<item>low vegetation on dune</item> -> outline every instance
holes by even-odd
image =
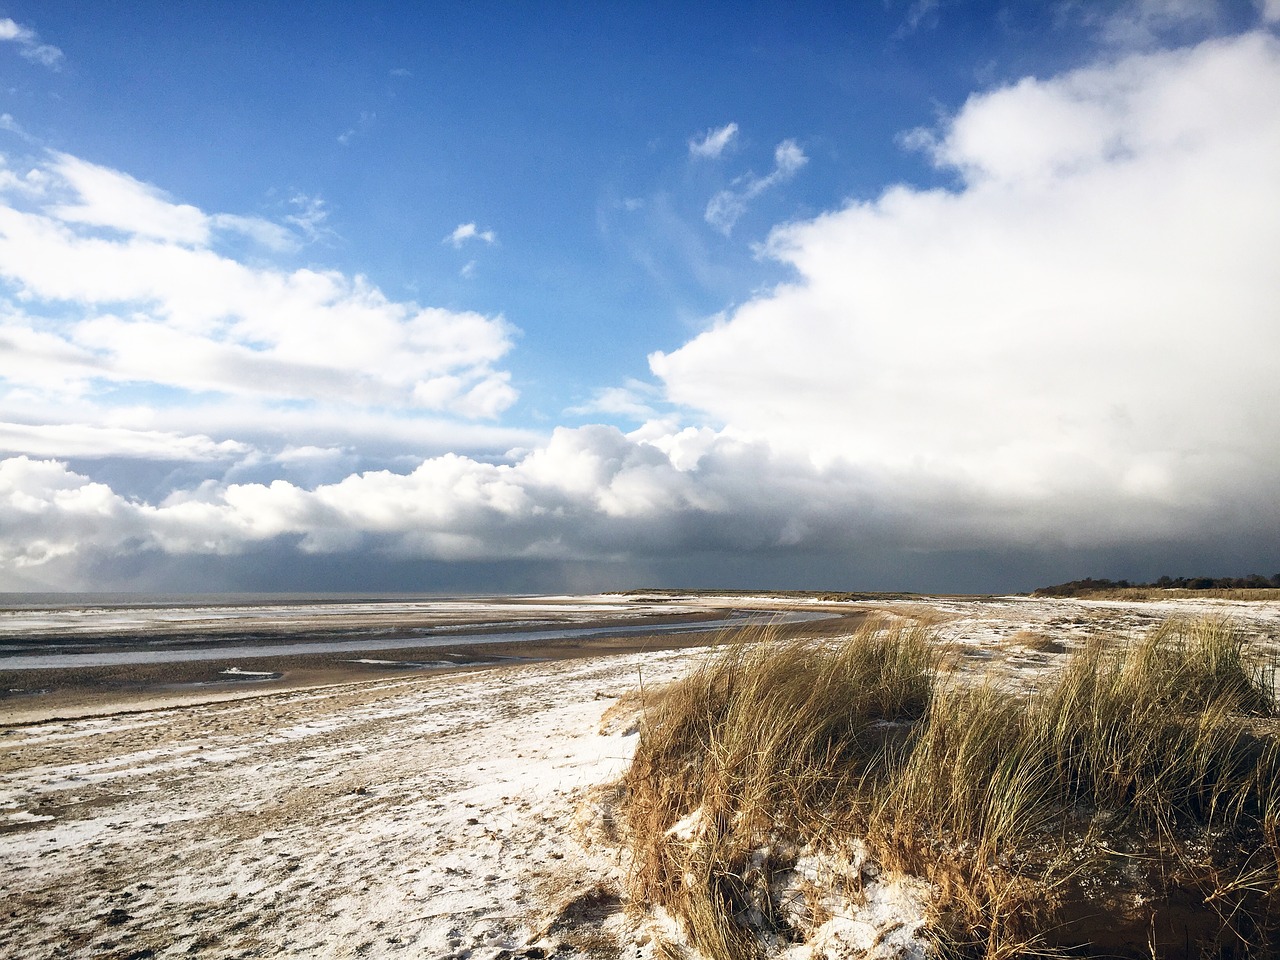
[[[624,783],[633,900],[662,908],[676,919],[698,952],[714,958],[748,958],[814,938],[840,910],[855,910],[897,877],[924,891],[917,939],[899,949],[899,954],[994,958],[1031,956],[1248,958],[1280,956],[1280,733],[1275,716],[1274,668],[1253,660],[1243,637],[1225,621],[1169,623],[1138,640],[1093,643],[1065,656],[1035,691],[1016,691],[938,670],[936,637],[924,626],[877,623],[840,642],[777,641],[765,631],[735,639],[682,680],[645,694],[639,745]],[[811,868],[815,862],[844,864],[836,900]]]
[[[1038,588],[1032,592],[1032,596],[1125,600],[1198,599],[1263,600],[1280,599],[1280,573],[1267,577],[1257,574],[1240,577],[1177,577],[1163,576],[1149,583],[1133,583],[1127,580],[1089,578]]]

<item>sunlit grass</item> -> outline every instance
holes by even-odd
[[[775,640],[767,632],[745,635],[701,664],[689,677],[646,696],[641,739],[626,781],[633,895],[681,917],[694,943],[709,957],[742,958],[758,954],[762,934],[794,935],[770,898],[759,850],[799,845],[835,849],[861,839],[882,867],[926,878],[937,890],[930,927],[940,953],[991,958],[1051,954],[1086,943],[1119,956],[1271,956],[1275,938],[1280,760],[1270,673],[1251,661],[1241,635],[1224,621],[1167,624],[1133,644],[1094,642],[1070,657],[1059,674],[1034,693],[1016,694],[986,682],[937,678],[936,639],[926,626],[872,624],[839,644]],[[1170,952],[1193,939],[1201,941],[1194,954]]]

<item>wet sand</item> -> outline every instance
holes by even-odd
[[[158,628],[124,636],[78,635],[73,649],[98,650],[106,639],[112,650],[144,650],[159,642],[172,649],[203,648],[216,651],[216,657],[203,660],[105,666],[0,670],[0,724],[11,725],[129,710],[162,708],[259,696],[270,693],[424,673],[458,673],[535,662],[642,653],[704,646],[729,631],[699,632],[695,624],[719,621],[733,611],[757,613],[761,623],[795,605],[779,605],[771,609],[716,604],[694,611],[648,614],[641,619],[614,616],[564,622],[565,630],[584,631],[650,626],[658,630],[674,624],[691,624],[690,632],[643,632],[543,640],[501,640],[502,634],[528,631],[528,621],[488,626],[484,642],[445,643],[436,635],[419,647],[403,646],[399,634],[387,635],[397,645],[380,647],[369,631],[377,624],[328,622],[320,632],[314,623],[258,623],[254,632],[219,633],[208,628],[170,633]],[[367,637],[358,651],[301,653],[279,656],[242,656],[248,648],[285,640],[322,643],[342,634],[343,626],[349,636]],[[806,635],[830,635],[849,632],[866,613],[842,612],[828,620],[777,627],[788,633],[803,628]],[[470,621],[462,616],[451,618],[448,625],[465,629]],[[398,627],[402,631],[413,625],[401,617]]]

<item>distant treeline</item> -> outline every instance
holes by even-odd
[[[1071,597],[1107,591],[1133,588],[1140,589],[1184,590],[1227,590],[1280,588],[1280,572],[1269,577],[1253,574],[1242,577],[1176,577],[1162,576],[1152,583],[1139,583],[1126,580],[1118,580],[1087,578],[1056,585],[1038,588],[1033,591],[1034,596]]]

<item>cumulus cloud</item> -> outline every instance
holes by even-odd
[[[719,192],[709,201],[704,214],[705,221],[728,236],[746,210],[750,202],[767,190],[790,179],[808,162],[808,158],[795,140],[787,139],[778,144],[774,154],[774,170],[763,178],[748,174],[736,179],[731,188]]]
[[[442,241],[450,244],[456,249],[460,249],[467,241],[478,240],[490,245],[496,243],[497,237],[493,230],[479,230],[474,222],[460,224]]]
[[[124,496],[57,461],[20,456],[0,461],[0,585],[14,574],[75,586],[83,569],[100,569],[113,558],[149,553],[170,558],[229,557],[282,548],[301,556],[361,556],[369,564],[416,560],[462,563],[511,561],[615,563],[769,557],[778,571],[779,557],[907,556],[950,550],[1035,548],[1049,541],[1058,549],[1088,548],[1120,537],[1147,541],[1178,537],[1206,520],[1233,522],[1221,505],[1207,504],[1192,512],[1140,499],[1122,516],[1099,519],[1086,496],[1060,502],[1056,514],[1038,514],[1033,496],[1021,502],[1029,520],[1012,535],[1006,522],[1011,501],[974,485],[941,484],[926,476],[904,478],[838,461],[822,466],[769,444],[703,428],[679,428],[668,423],[649,425],[629,434],[600,425],[557,429],[546,443],[497,463],[451,454],[427,459],[410,472],[368,471],[307,488],[279,479],[261,483],[208,483],[152,502]],[[324,458],[326,451],[298,451],[302,460]]]
[[[836,542],[856,528],[879,523],[877,517],[847,511],[862,481],[840,470],[818,470],[803,460],[780,458],[763,445],[746,443],[705,430],[662,431],[660,436],[625,435],[610,427],[558,428],[548,442],[501,464],[450,454],[426,460],[411,472],[369,471],[308,490],[281,480],[252,484],[210,484],[152,503],[130,500],[55,461],[16,456],[0,464],[0,557],[16,567],[32,567],[70,556],[104,556],[151,549],[174,555],[241,553],[284,538],[304,553],[366,551],[386,557],[411,557],[452,561],[506,559],[613,559],[691,549],[766,551],[803,540]]]
[[[296,249],[301,238],[287,226],[258,217],[206,213],[124,173],[55,152],[35,161],[23,176],[0,164],[0,289],[10,298],[0,311],[0,420],[29,423],[36,409],[64,427],[150,429],[172,409],[214,420],[211,407],[224,413],[213,442],[233,442],[300,411],[318,423],[382,421],[386,437],[404,434],[401,421],[417,419],[418,448],[432,433],[431,418],[494,419],[517,398],[508,373],[496,366],[510,349],[513,329],[501,318],[392,300],[366,279],[330,270],[273,268],[269,255]],[[229,233],[256,240],[260,251],[252,265],[221,251]],[[321,230],[323,205],[300,197],[294,222],[300,229]],[[70,433],[52,430],[33,451],[52,453],[60,436],[74,449]],[[99,439],[118,436],[127,451],[135,442],[107,431]]]
[[[41,42],[36,32],[15,22],[10,18],[0,18],[0,41],[8,41],[16,44],[21,56],[28,60],[55,70],[59,68],[64,58],[63,52],[55,46]]]
[[[795,279],[745,304],[682,348],[650,357],[671,398],[746,436],[882,477],[885,491],[933,486],[939,503],[998,497],[1007,509],[984,518],[1009,538],[1034,530],[1080,531],[1083,515],[1098,529],[1162,511],[1204,518],[1208,505],[1244,502],[1280,485],[1280,453],[1267,418],[1280,400],[1273,359],[1280,354],[1280,277],[1272,262],[1280,244],[1280,112],[1280,42],[1262,31],[1184,49],[1141,55],[974,95],[943,128],[915,140],[960,181],[951,191],[893,187],[875,199],[774,230],[766,253],[795,269]],[[936,507],[928,515],[941,525],[968,522]]]
[[[722,127],[709,129],[700,138],[691,138],[688,143],[689,152],[693,156],[699,158],[715,158],[720,156],[736,137],[739,129],[737,123],[731,122]]]

